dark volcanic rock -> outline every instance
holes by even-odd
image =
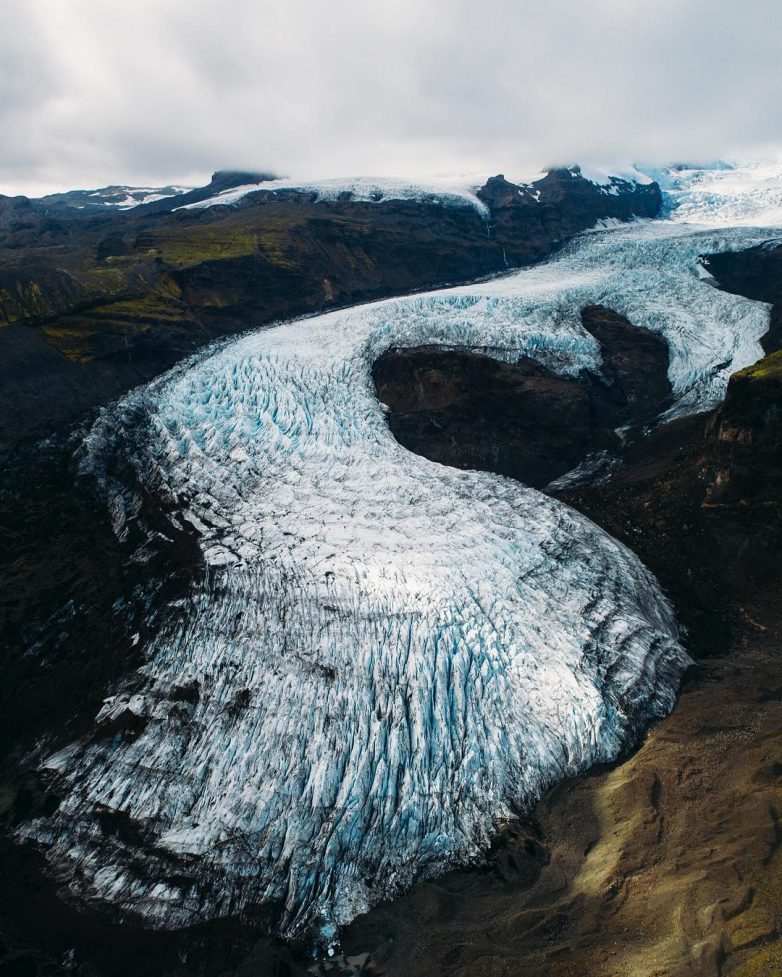
[[[379,399],[389,406],[389,427],[402,445],[434,461],[465,469],[488,469],[540,487],[575,466],[591,451],[618,446],[610,430],[595,424],[588,386],[572,379],[560,377],[528,359],[510,365],[481,354],[444,350],[434,347],[421,347],[413,349],[391,350],[376,362],[373,373]]]
[[[17,432],[26,430],[30,426],[54,429],[63,419],[63,405],[69,405],[65,415],[84,412],[95,404],[97,398],[110,399],[115,390],[110,384],[47,343],[39,330],[28,326],[15,324],[0,328],[0,453],[7,447]]]
[[[616,312],[597,306],[583,309],[582,322],[601,344],[604,368],[600,377],[584,372],[578,379],[557,375],[528,358],[510,365],[481,354],[430,347],[389,351],[376,362],[373,372],[379,399],[390,407],[389,425],[402,445],[435,461],[461,468],[485,469],[516,478],[538,488],[574,468],[591,453],[620,448],[616,427],[648,423],[668,405],[671,391],[667,377],[668,351],[665,342],[648,330],[636,328]]]
[[[158,501],[139,486],[129,466],[118,467],[111,459],[97,477],[80,471],[79,436],[28,446],[9,459],[0,476],[0,623],[0,770],[11,751],[29,749],[44,732],[61,738],[80,733],[93,718],[109,686],[114,687],[138,662],[138,647],[151,628],[159,627],[172,601],[185,592],[194,574],[202,572],[200,549],[186,529],[171,531]]]
[[[768,354],[763,360],[731,376],[725,400],[708,427],[708,435],[713,445],[717,474],[708,492],[707,503],[713,505],[769,506],[778,508],[782,497],[782,245],[764,245],[739,252],[729,252],[705,256],[703,263],[726,290],[772,304],[768,331],[760,342]]]
[[[581,311],[582,324],[600,343],[603,361],[602,376],[608,385],[615,409],[606,422],[637,426],[652,422],[670,403],[672,393],[668,375],[668,351],[666,342],[661,336],[645,328],[635,326],[619,313],[601,306],[588,306]]]
[[[112,235],[101,240],[96,247],[96,257],[97,261],[106,261],[111,258],[125,256],[131,253],[131,247],[126,240],[120,235]]]
[[[264,936],[261,926],[232,920],[175,931],[150,931],[131,925],[118,926],[84,914],[60,900],[53,883],[46,877],[42,858],[27,848],[15,848],[0,836],[0,857],[4,870],[0,875],[0,968],[1,977],[59,977],[64,974],[85,977],[309,977],[309,960],[296,960],[288,947]]]
[[[513,185],[501,175],[490,178],[477,195],[490,208],[492,234],[503,249],[508,267],[516,267],[544,257],[557,244],[603,219],[627,220],[636,217],[653,217],[657,215],[663,202],[658,184],[639,185],[620,180],[615,181],[610,192],[583,178],[578,167],[552,169],[544,177],[528,187]]]

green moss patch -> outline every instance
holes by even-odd
[[[169,265],[176,268],[184,268],[208,261],[229,259],[255,254],[259,248],[258,236],[244,229],[221,225],[213,226],[180,228],[176,227],[164,228],[144,236],[138,241],[136,253],[143,255],[149,254],[161,258]]]
[[[751,366],[740,371],[734,376],[753,380],[762,380],[773,379],[782,381],[782,349],[768,355],[761,360]]]

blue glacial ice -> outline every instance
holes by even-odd
[[[426,343],[481,350],[510,362],[524,354],[566,375],[600,368],[600,349],[579,321],[581,307],[601,302],[668,339],[675,415],[705,409],[722,399],[729,373],[759,359],[768,307],[719,291],[697,260],[702,253],[750,246],[771,236],[760,228],[703,228],[658,220],[587,232],[549,262],[486,283],[397,299],[281,324],[200,354],[102,413],[87,440],[85,467],[99,473],[106,451],[125,451],[143,483],[197,533],[207,570],[172,620],[151,641],[133,686],[105,700],[99,723],[128,711],[148,721],[136,739],[80,740],[42,763],[62,778],[62,804],[54,816],[25,825],[77,898],[139,915],[152,925],[177,926],[251,910],[261,902],[277,906],[276,927],[285,937],[340,925],[414,881],[480,857],[502,823],[531,807],[550,784],[619,755],[651,720],[670,712],[687,660],[671,607],[651,574],[630,551],[572,509],[510,479],[440,466],[404,450],[391,435],[371,380],[371,364],[385,348]],[[136,828],[132,840],[100,831],[100,815],[120,811]],[[128,515],[119,487],[111,503],[119,534]],[[183,703],[177,692],[185,685],[198,686],[198,700]]]

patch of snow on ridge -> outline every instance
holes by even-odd
[[[354,200],[376,202],[383,200],[408,200],[440,203],[446,206],[472,207],[483,216],[488,216],[488,208],[474,195],[480,184],[450,179],[437,180],[433,179],[417,182],[402,179],[357,177],[328,179],[313,181],[300,181],[284,178],[244,185],[226,190],[206,200],[184,205],[181,209],[197,209],[219,205],[230,206],[239,202],[251,193],[260,191],[297,190],[315,193],[318,200],[337,200],[343,195],[349,195]]]
[[[634,165],[628,164],[616,166],[590,164],[571,167],[571,172],[582,176],[586,179],[609,192],[615,193],[619,192],[617,184],[622,182],[641,185],[648,185],[654,182],[651,176],[639,169]]]
[[[386,348],[432,343],[479,350],[512,362],[523,354],[570,376],[600,366],[600,347],[579,321],[581,307],[601,302],[665,336],[671,348],[670,372],[680,412],[699,410],[721,398],[729,371],[757,359],[768,307],[719,291],[696,275],[698,254],[758,243],[748,231],[698,232],[667,222],[650,222],[585,235],[548,262],[487,283],[380,302],[283,324],[195,357],[103,412],[87,440],[87,464],[113,492],[109,473],[116,453],[123,454],[149,492],[164,499],[172,518],[196,526],[208,573],[148,647],[132,688],[105,701],[100,723],[131,713],[143,727],[136,737],[80,740],[45,763],[63,779],[58,811],[23,826],[78,897],[137,914],[157,926],[178,926],[249,910],[260,902],[280,907],[274,926],[287,938],[319,927],[325,934],[414,881],[479,857],[502,822],[529,807],[557,780],[617,757],[651,720],[671,710],[686,661],[671,608],[653,577],[630,551],[569,507],[507,478],[441,466],[404,450],[391,435],[372,383],[371,364]],[[100,830],[108,811],[134,827],[129,836]],[[182,686],[198,690],[184,703]]]
[[[90,198],[96,203],[101,204],[107,208],[121,210],[128,210],[141,205],[155,201],[180,196],[193,188],[172,185],[160,188],[153,188],[122,186],[103,188],[84,194],[85,198]]]

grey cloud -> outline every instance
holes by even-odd
[[[556,0],[525,2],[443,0],[295,1],[282,4],[264,0],[137,0],[133,5],[110,0],[4,0],[0,17],[3,44],[0,53],[0,192],[32,192],[113,182],[152,183],[202,180],[218,166],[270,168],[293,175],[408,175],[455,171],[521,173],[536,165],[577,160],[602,163],[712,157],[775,150],[782,142],[782,20],[776,0],[656,0]]]

